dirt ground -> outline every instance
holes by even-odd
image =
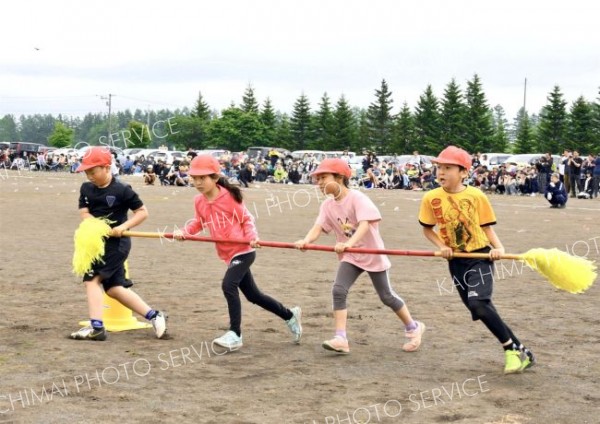
[[[535,272],[514,262],[503,261],[496,278],[495,304],[516,334],[537,354],[538,366],[520,375],[502,376],[503,354],[499,345],[482,324],[473,322],[449,282],[446,263],[438,258],[391,257],[393,286],[406,301],[414,317],[425,322],[428,329],[419,353],[402,353],[403,329],[391,311],[381,304],[366,275],[361,277],[350,293],[348,330],[352,352],[347,356],[335,356],[321,348],[321,342],[333,335],[330,288],[338,264],[334,254],[267,248],[260,249],[253,270],[260,288],[289,306],[302,305],[304,334],[301,345],[294,345],[285,324],[276,317],[243,300],[244,348],[226,355],[211,350],[211,340],[228,328],[227,308],[219,286],[225,267],[217,258],[212,244],[197,242],[173,243],[156,239],[135,239],[129,262],[136,291],[153,306],[169,312],[169,339],[157,340],[150,329],[111,333],[107,342],[77,342],[66,338],[88,314],[83,286],[71,272],[73,234],[79,222],[77,202],[82,176],[57,173],[20,173],[3,171],[0,180],[1,253],[0,269],[0,423],[352,423],[598,423],[600,399],[600,350],[599,283],[580,296],[557,290]],[[550,209],[543,198],[494,196],[491,200],[498,216],[497,232],[509,252],[522,252],[535,247],[567,249],[594,260],[600,259],[600,201],[571,199],[566,209]],[[293,241],[302,237],[315,220],[320,199],[313,187],[261,185],[244,191],[248,206],[255,216],[262,240]],[[416,221],[421,192],[369,190],[369,194],[383,214],[382,233],[388,249],[431,249]],[[171,231],[193,216],[194,188],[145,187],[138,177],[127,178],[150,209],[150,217],[137,231]],[[322,244],[334,244],[329,236],[318,241]]]

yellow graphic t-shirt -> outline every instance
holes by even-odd
[[[447,246],[453,249],[469,252],[483,248],[489,245],[489,241],[481,227],[496,224],[496,217],[487,196],[478,189],[468,185],[461,193],[449,193],[440,188],[435,189],[426,193],[422,200],[419,215],[419,222],[425,226],[437,226],[437,232]]]

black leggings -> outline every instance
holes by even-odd
[[[242,255],[236,256],[231,260],[222,282],[222,290],[227,301],[230,319],[230,330],[235,332],[239,337],[241,334],[241,303],[238,289],[241,290],[248,301],[255,304],[285,320],[291,319],[293,315],[291,311],[274,299],[262,293],[257,286],[250,271],[250,267],[254,261],[256,256],[255,252],[250,252]]]
[[[510,339],[518,346],[520,346],[520,342],[512,332],[510,328],[503,322],[491,300],[468,300],[465,304],[471,312],[474,319],[480,319],[486,326],[502,344],[506,343]]]

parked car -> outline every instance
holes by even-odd
[[[496,167],[504,163],[512,154],[506,153],[482,153],[480,156],[480,161],[481,165],[491,168]]]
[[[152,155],[156,161],[160,160],[164,161],[168,165],[172,165],[175,160],[181,160],[186,158],[186,153],[177,151],[170,151],[160,150],[152,154]]]
[[[300,150],[291,152],[292,159],[302,160],[306,159],[305,158],[310,156],[315,157],[318,162],[320,162],[324,159],[328,157],[327,156],[326,152],[318,150]]]
[[[269,152],[274,149],[276,150],[281,158],[286,158],[291,157],[290,151],[286,149],[277,147],[266,147],[263,146],[259,147],[249,147],[247,150],[248,159],[257,159],[259,156],[264,159],[268,157]]]
[[[83,158],[83,157],[89,148],[93,147],[107,147],[110,149],[111,153],[116,153],[118,157],[119,156],[123,154],[123,152],[120,148],[112,146],[91,146],[87,145],[83,147],[78,149],[77,150],[76,154],[79,159]]]
[[[529,165],[533,165],[545,154],[541,153],[537,153],[535,154],[517,154],[509,156],[504,163],[518,165],[516,166],[523,167]],[[554,165],[558,166],[560,159],[560,155],[552,155]]]
[[[223,149],[206,149],[204,150],[198,150],[195,152],[199,155],[203,155],[207,154],[211,155],[219,160],[222,156],[226,156],[230,155],[230,151]]]
[[[130,159],[135,161],[139,153],[140,152],[145,149],[139,148],[129,148],[123,150],[123,154],[126,156],[129,156]]]
[[[345,151],[325,151],[326,157],[329,158],[339,158],[343,156]],[[349,158],[356,156],[356,153],[351,151],[347,151]]]
[[[48,146],[43,145],[38,143],[20,142],[10,142],[10,149],[15,152],[17,156],[22,156],[24,153],[28,155],[33,153],[37,153],[40,151],[44,151],[44,148],[49,149]]]

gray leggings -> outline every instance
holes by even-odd
[[[337,272],[334,284],[332,288],[333,302],[333,310],[340,310],[347,309],[346,303],[346,299],[350,288],[364,270],[354,265],[347,262],[341,262]],[[395,293],[390,284],[388,276],[388,270],[379,272],[368,272],[374,287],[383,303],[387,306],[391,308],[394,312],[400,310],[404,305],[404,301]]]

